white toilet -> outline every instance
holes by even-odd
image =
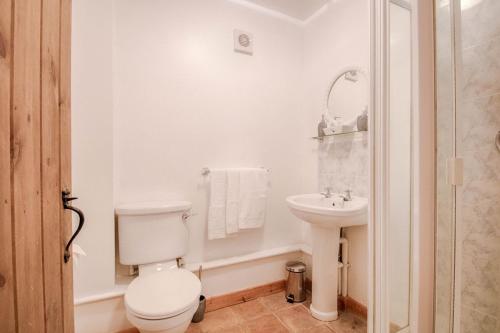
[[[177,267],[176,259],[182,257],[187,252],[188,238],[188,232],[183,217],[191,208],[191,203],[186,201],[172,201],[168,202],[159,202],[141,203],[121,205],[116,208],[116,213],[118,217],[119,251],[120,262],[125,265],[139,265],[139,276],[132,281],[127,290],[124,298],[128,320],[143,333],[155,332],[160,333],[177,333],[186,331],[198,307],[201,290],[201,284],[198,278],[190,271]]]

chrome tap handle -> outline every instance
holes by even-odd
[[[352,195],[351,197],[352,191],[353,190],[348,189],[344,192],[346,193],[346,198],[349,200],[347,201],[351,201],[352,199]]]
[[[324,196],[326,198],[330,198],[332,195],[332,188],[330,187],[326,187],[325,190],[327,192],[320,192],[320,194]]]
[[[338,195],[344,200],[342,201],[351,201],[352,199],[352,195],[351,197],[352,190],[348,189],[346,191],[345,189],[345,194]]]

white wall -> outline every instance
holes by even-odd
[[[315,169],[314,153],[308,146],[311,132],[304,125],[308,114],[301,109],[302,55],[302,29],[297,25],[224,0],[204,1],[199,0],[179,1],[133,1],[121,0],[114,3],[115,26],[114,55],[114,96],[116,129],[115,140],[116,202],[157,199],[179,196],[193,202],[193,211],[199,214],[189,220],[190,238],[187,262],[211,260],[294,243],[301,242],[301,223],[290,214],[284,201],[287,195],[314,191]],[[228,239],[208,241],[206,235],[207,191],[208,182],[200,174],[201,167],[235,167],[239,166],[262,166],[271,169],[267,222],[262,230],[248,231]],[[235,28],[253,32],[255,44],[253,57],[233,52],[233,32]]]
[[[309,129],[313,132],[326,106],[327,91],[332,81],[339,72],[349,67],[361,68],[367,73],[370,59],[369,18],[369,2],[365,0],[333,1],[324,13],[307,24],[305,28],[304,45],[304,72],[305,109],[309,117]],[[332,187],[335,192],[342,192],[348,188],[352,189],[354,195],[368,196],[369,192],[368,171],[368,154],[367,137],[364,133],[332,138],[317,143],[317,157],[319,161],[317,173],[319,182],[317,190],[323,191],[326,186]],[[348,279],[348,293],[350,297],[367,306],[368,264],[368,249],[367,226],[345,228],[345,236],[349,241],[349,260],[351,264]],[[310,226],[304,225],[304,238],[307,243],[311,243]]]
[[[114,228],[113,205],[113,135],[112,74],[112,27],[111,14],[112,8],[110,0],[74,0],[72,4],[73,8],[72,27],[72,181],[73,195],[80,197],[74,204],[85,212],[86,223],[76,241],[86,252],[88,256],[80,258],[74,268],[74,280],[75,298],[98,293],[108,290],[114,286]]]

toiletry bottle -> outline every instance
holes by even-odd
[[[325,115],[322,115],[322,120],[319,122],[318,127],[318,137],[323,137],[324,135],[324,129],[327,128],[327,124],[325,120]]]
[[[357,127],[358,131],[367,131],[368,129],[368,109],[369,108],[365,107],[362,113],[362,114],[357,117]]]

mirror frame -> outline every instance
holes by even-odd
[[[325,104],[326,110],[330,111],[329,108],[329,102],[332,91],[334,87],[338,80],[342,77],[348,72],[355,71],[361,74],[364,78],[366,82],[365,88],[367,93],[367,98],[366,105],[369,106],[370,104],[369,94],[370,86],[370,78],[367,73],[363,68],[355,66],[351,66],[349,67],[345,67],[338,71],[333,80],[330,82],[326,91],[325,100]]]

